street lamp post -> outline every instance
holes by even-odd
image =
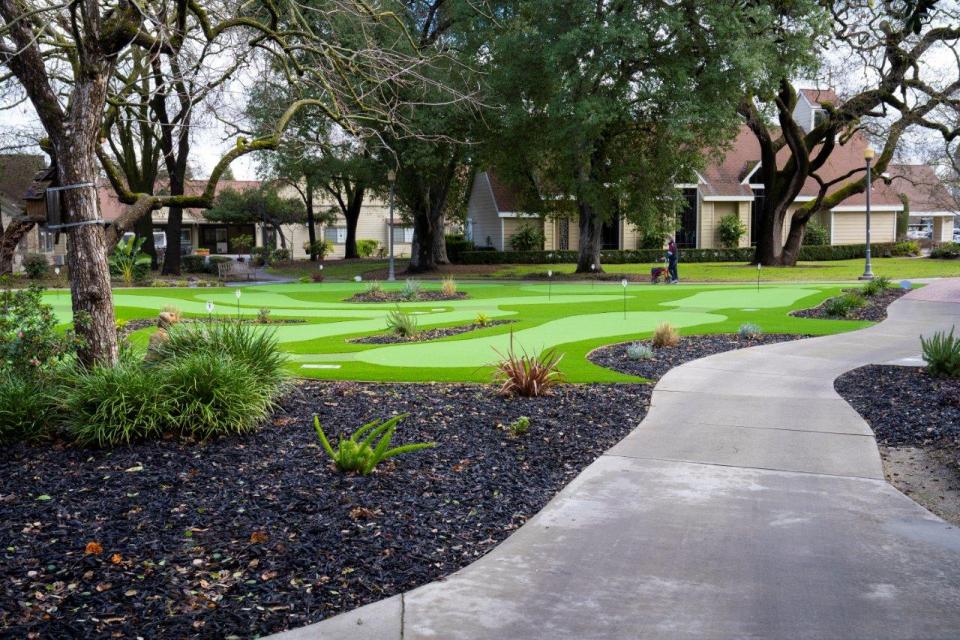
[[[389,258],[388,281],[396,281],[395,272],[394,239],[395,228],[394,230],[394,214],[395,186],[396,172],[392,169],[388,171],[388,179],[390,184],[389,201]]]
[[[871,202],[872,172],[871,163],[875,155],[875,150],[869,146],[864,150],[864,157],[866,165],[866,236],[865,269],[863,275],[858,279],[863,280],[870,280],[874,279],[874,275],[872,271],[871,254]]]

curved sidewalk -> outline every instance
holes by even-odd
[[[874,436],[860,416],[832,390],[834,377],[868,363],[917,362],[920,335],[960,324],[960,280],[938,281],[893,303],[887,321],[863,331],[723,353],[672,369],[656,386],[650,411],[639,427],[584,471],[529,522],[485,557],[444,580],[275,638],[339,640],[641,638],[925,639],[960,638],[960,532],[892,488],[884,479]]]

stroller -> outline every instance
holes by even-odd
[[[651,284],[668,283],[670,282],[670,277],[668,269],[664,266],[656,266],[650,269],[650,280]]]

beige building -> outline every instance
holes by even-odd
[[[200,249],[209,251],[210,255],[240,255],[234,241],[239,235],[253,236],[257,247],[263,245],[263,228],[261,224],[229,224],[207,220],[202,209],[184,209],[181,231],[181,252],[189,255]],[[357,240],[368,239],[378,241],[378,251],[387,253],[390,232],[389,209],[386,202],[369,196],[364,202],[357,229]],[[26,253],[40,253],[48,256],[53,263],[61,263],[66,251],[65,234],[57,236],[40,225],[23,239],[18,247],[17,265]],[[309,236],[307,226],[303,224],[288,224],[281,227],[283,237],[268,225],[268,236],[278,248],[285,243],[295,259],[305,259],[310,256],[304,246]],[[327,239],[333,248],[327,259],[343,258],[345,254],[346,222],[342,215],[337,215],[333,223],[316,225],[317,239]],[[127,206],[119,202],[113,189],[106,183],[97,188],[101,215],[107,221],[118,219]],[[402,221],[396,211],[393,229],[395,256],[409,257],[414,229]],[[19,194],[18,199],[0,194],[4,223],[9,219],[9,215],[22,210],[22,197],[29,186],[35,170],[31,170],[25,183],[12,186],[8,190]],[[168,218],[168,209],[153,212],[154,235],[159,247],[165,247],[165,228]],[[218,193],[230,189],[242,191],[259,187],[260,181],[221,180],[217,188]],[[316,212],[335,211],[335,204],[332,200],[315,202]],[[188,181],[186,191],[199,193],[206,186],[206,181]],[[286,197],[296,197],[296,191],[289,187]]]
[[[757,241],[758,219],[764,196],[759,144],[747,127],[743,126],[725,156],[709,164],[693,183],[675,185],[683,193],[685,205],[679,213],[675,237],[680,248],[720,249],[719,224],[724,217],[736,214],[747,229],[739,245],[747,248]],[[904,210],[904,196],[907,200],[912,221],[929,220],[934,242],[951,241],[958,207],[932,169],[925,165],[892,165],[886,174],[874,177],[871,193],[871,238],[874,243],[895,242],[897,235],[897,214]],[[519,198],[492,170],[478,173],[473,185],[468,206],[467,230],[476,245],[510,251],[510,239],[525,225],[531,225],[544,232],[544,250],[577,249],[579,235],[576,217],[546,219],[520,211]],[[866,193],[853,195],[831,210],[817,214],[817,220],[829,230],[831,245],[863,244],[866,234]],[[846,144],[838,145],[818,174],[828,181],[864,166],[864,152],[868,144],[865,138],[856,134]],[[616,219],[604,227],[602,249],[638,249],[642,234],[627,221]],[[820,101],[837,102],[833,91],[802,90],[794,116],[809,131],[823,112]],[[805,202],[815,199],[820,185],[812,178],[807,181],[789,211],[789,215]],[[784,227],[784,241],[789,230],[789,216]]]

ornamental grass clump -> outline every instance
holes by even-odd
[[[67,373],[60,391],[59,401],[64,428],[79,444],[105,447],[128,444],[138,441],[158,438],[174,427],[176,420],[173,399],[164,384],[164,376],[159,370],[144,367],[138,360],[128,357],[113,366],[95,366],[89,369],[77,368]]]
[[[943,377],[960,378],[960,338],[954,335],[955,328],[951,328],[950,333],[938,332],[928,339],[921,336],[921,343],[924,360],[927,364],[927,369],[930,374]]]
[[[274,396],[284,389],[289,377],[284,367],[286,358],[280,349],[274,332],[247,324],[229,322],[207,324],[175,325],[169,332],[169,339],[157,347],[158,361],[182,358],[199,352],[229,355],[237,366],[249,370],[257,382]]]
[[[651,340],[653,347],[658,348],[667,348],[674,347],[679,343],[680,337],[676,329],[670,323],[664,322],[656,327]]]
[[[491,318],[487,315],[481,312],[477,314],[475,320],[475,324],[481,327],[488,327],[491,323]]]
[[[419,332],[417,320],[415,316],[398,308],[389,313],[386,319],[387,327],[391,332],[400,337],[411,339],[417,336]]]
[[[453,297],[457,294],[458,286],[455,280],[452,276],[448,276],[442,279],[441,292],[444,297]]]
[[[355,472],[361,475],[368,475],[382,462],[392,457],[436,447],[436,442],[413,443],[390,448],[398,424],[407,414],[396,416],[385,422],[378,419],[363,425],[348,437],[341,437],[335,449],[331,444],[321,426],[318,416],[314,415],[314,428],[324,450],[334,463],[338,470],[346,472]]]
[[[889,278],[883,276],[879,276],[863,285],[861,291],[862,295],[868,297],[874,297],[879,295],[892,286],[892,284]]]
[[[274,407],[273,394],[270,388],[259,381],[256,372],[227,353],[217,354],[202,350],[165,363],[158,372],[163,378],[162,386],[165,394],[171,401],[173,414],[171,424],[180,434],[203,440],[216,436],[245,433],[252,430],[267,417]]]
[[[366,297],[373,299],[386,299],[386,294],[380,281],[374,280],[367,285],[365,292]]]
[[[633,343],[627,346],[626,351],[628,358],[635,360],[650,360],[654,355],[654,350],[648,345],[641,343]]]
[[[421,292],[422,286],[419,281],[411,279],[407,279],[401,292],[402,297],[407,300],[416,300],[419,296]]]
[[[760,326],[754,323],[743,323],[738,330],[738,337],[745,339],[755,339],[761,336],[763,332]]]
[[[0,374],[0,444],[18,441],[32,441],[44,437],[49,429],[49,417],[55,406],[54,399],[49,387],[35,378],[12,372]]]
[[[499,385],[498,394],[505,396],[538,397],[549,393],[551,389],[562,381],[562,374],[557,367],[563,356],[552,349],[536,354],[528,354],[522,350],[518,355],[513,346],[512,332],[510,346],[505,356],[499,353],[501,360],[495,364],[494,380]]]
[[[846,294],[832,298],[825,303],[825,311],[828,316],[836,318],[845,318],[849,316],[851,312],[862,307],[866,304],[866,300],[858,293],[848,293]]]

